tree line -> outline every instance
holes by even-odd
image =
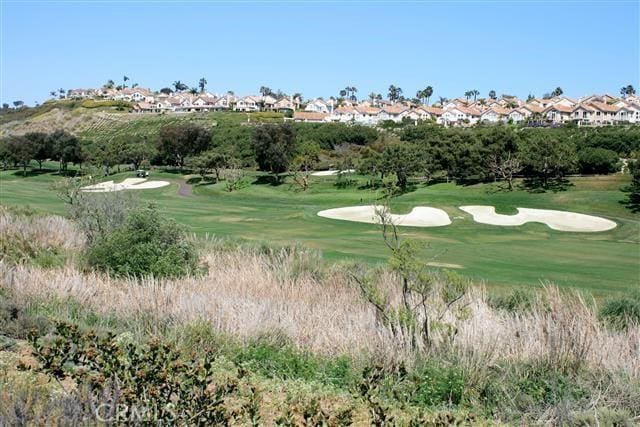
[[[34,159],[41,169],[44,160],[56,160],[60,171],[64,171],[69,163],[84,164],[89,163],[104,168],[106,174],[119,165],[130,164],[136,169],[153,165],[199,170],[203,176],[213,172],[219,180],[221,170],[228,168],[255,168],[272,173],[277,180],[281,174],[308,172],[320,164],[320,159],[342,168],[356,168],[374,178],[372,182],[381,181],[393,175],[399,189],[406,189],[411,180],[444,180],[465,183],[501,180],[511,189],[515,177],[524,177],[532,185],[547,188],[572,173],[595,174],[613,173],[621,168],[620,159],[640,150],[640,127],[533,129],[505,125],[464,128],[446,128],[428,123],[387,132],[364,126],[346,124],[292,123],[251,126],[228,124],[207,128],[190,123],[165,125],[155,136],[128,135],[115,137],[108,142],[96,142],[79,138],[60,129],[49,134],[35,132],[7,138],[0,142],[0,158],[4,163],[22,167],[25,172]]]

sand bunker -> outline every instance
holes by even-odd
[[[106,192],[126,190],[151,189],[164,187],[170,184],[168,181],[149,181],[145,178],[128,178],[120,183],[114,183],[112,180],[89,186],[83,187],[81,191],[88,192]]]
[[[496,214],[494,206],[462,206],[460,209],[472,215],[474,220],[479,223],[504,226],[517,226],[522,225],[528,222],[537,222],[545,224],[554,230],[576,232],[596,232],[609,230],[615,228],[617,224],[610,220],[594,216],[565,211],[547,210],[523,208],[517,208],[518,212],[516,215],[508,215]]]
[[[312,176],[330,176],[338,174],[344,174],[353,173],[357,172],[353,169],[348,169],[346,170],[335,170],[319,171],[311,173]]]
[[[395,225],[401,226],[424,227],[432,227],[443,226],[451,224],[450,218],[446,212],[440,209],[427,207],[416,207],[407,215],[390,214],[391,220]],[[356,206],[339,208],[320,211],[317,215],[326,218],[376,224],[381,223],[375,209],[382,208],[371,205],[366,206]]]

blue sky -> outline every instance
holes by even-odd
[[[357,87],[362,98],[372,91],[386,94],[390,83],[401,87],[407,97],[429,84],[434,87],[434,98],[462,96],[466,90],[478,89],[484,97],[490,89],[523,97],[530,93],[539,96],[560,85],[568,96],[607,92],[617,94],[622,85],[640,86],[640,10],[638,1],[486,1],[438,2],[429,1],[381,2],[352,1],[210,2],[42,1],[38,2],[1,0],[1,102],[21,100],[29,104],[46,99],[50,90],[100,86],[109,78],[119,82],[124,74],[143,87],[159,89],[178,79],[194,87],[203,75],[209,81],[208,90],[215,93],[233,89],[238,94],[256,93],[261,84],[290,93],[301,92],[305,98],[334,95],[346,85]]]

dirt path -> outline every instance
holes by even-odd
[[[178,194],[183,197],[188,197],[192,196],[192,186],[188,184],[184,181],[180,181],[179,184]]]

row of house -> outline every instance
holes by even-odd
[[[534,98],[523,101],[515,97],[504,96],[500,98],[473,100],[458,98],[430,106],[404,101],[397,102],[381,99],[360,102],[349,100],[340,100],[317,98],[306,103],[302,109],[300,99],[286,96],[278,98],[271,96],[253,95],[238,97],[231,93],[216,95],[205,92],[201,93],[159,93],[137,87],[118,90],[105,88],[97,89],[75,89],[68,92],[67,97],[76,99],[95,98],[127,101],[134,103],[133,112],[138,113],[232,111],[248,112],[265,111],[291,112],[296,121],[331,122],[352,122],[368,125],[376,125],[380,122],[390,120],[395,122],[429,120],[448,126],[467,126],[481,122],[492,123],[507,122],[520,123],[561,124],[569,122],[594,126],[622,123],[640,123],[640,98],[634,95],[623,98],[607,95],[592,95],[577,99],[561,96],[545,99]]]
[[[424,120],[431,120],[447,126],[466,125],[473,125],[480,122],[491,123],[507,122],[520,123],[524,122],[544,124],[561,124],[574,121],[580,125],[598,126],[625,123],[640,123],[640,98],[632,96],[622,99],[605,94],[588,96],[576,100],[562,96],[545,99],[532,98],[526,102],[514,97],[505,97],[497,99],[471,101],[459,98],[448,101],[442,105],[428,106],[405,102],[390,103],[386,101],[371,103],[367,101],[360,103],[346,103],[334,109],[332,102],[319,99],[308,103],[305,110],[294,113],[294,119],[301,121],[330,122],[354,122],[362,124],[373,125],[386,120],[398,122],[405,120],[415,121]]]

